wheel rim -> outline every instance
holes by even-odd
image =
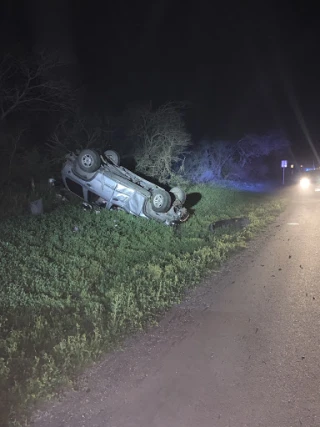
[[[161,194],[157,194],[154,198],[153,201],[155,207],[157,208],[161,208],[163,206],[164,200],[163,196]]]
[[[92,166],[93,162],[93,159],[91,155],[87,154],[86,154],[81,158],[83,166],[88,167]]]

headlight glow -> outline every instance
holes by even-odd
[[[310,179],[305,177],[301,179],[300,182],[300,187],[304,189],[305,189],[309,188],[310,184]]]

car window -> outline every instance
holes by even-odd
[[[88,191],[88,201],[89,203],[93,203],[97,202],[97,201],[100,197],[100,196],[90,191]]]
[[[73,181],[70,178],[66,178],[66,184],[70,191],[74,193],[78,196],[82,198],[83,198],[83,189],[81,185]]]

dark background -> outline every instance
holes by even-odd
[[[152,101],[155,105],[170,100],[187,101],[191,103],[187,118],[194,141],[204,137],[227,139],[240,139],[245,133],[266,132],[275,129],[283,129],[292,142],[294,154],[303,158],[312,157],[307,131],[316,148],[320,148],[318,141],[320,136],[319,113],[320,85],[318,10],[305,2],[295,5],[291,2],[244,2],[221,2],[166,0],[137,2],[118,0],[113,2],[91,1],[81,3],[68,0],[48,0],[12,1],[6,0],[1,3],[1,52],[18,48],[23,52],[45,47],[61,50],[65,58],[73,62],[73,77],[86,85],[86,105],[89,110],[104,109],[118,115],[131,103]]]

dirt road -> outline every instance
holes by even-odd
[[[248,248],[225,265],[220,273],[214,274],[180,306],[175,308],[164,318],[159,327],[130,339],[123,349],[109,355],[98,365],[86,372],[81,379],[78,391],[69,392],[61,402],[54,402],[35,415],[33,427],[283,427],[320,426],[320,198],[298,199],[293,196],[290,206],[269,229],[269,231],[250,244]]]

